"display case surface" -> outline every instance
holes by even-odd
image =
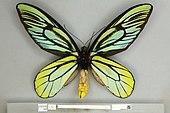
[[[79,103],[8,103],[7,106],[7,113],[164,113],[164,105],[159,103],[121,103],[104,103],[106,104],[90,103],[83,104]]]

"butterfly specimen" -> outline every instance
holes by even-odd
[[[84,46],[80,49],[75,42],[69,33],[55,20],[49,15],[38,7],[25,3],[19,3],[16,8],[21,21],[25,28],[28,33],[34,41],[40,48],[44,50],[60,57],[60,58],[44,67],[39,72],[36,76],[34,82],[34,87],[36,92],[39,97],[44,98],[49,98],[55,96],[61,89],[72,81],[79,72],[80,78],[78,88],[78,94],[80,98],[84,98],[87,95],[89,87],[89,81],[88,77],[90,72],[99,83],[104,86],[114,95],[120,98],[124,98],[129,97],[132,93],[134,88],[135,82],[134,78],[131,72],[127,68],[115,61],[107,57],[114,55],[127,49],[135,40],[143,29],[149,18],[151,14],[153,8],[151,4],[146,3],[137,5],[130,8],[120,15],[104,28],[94,40],[92,44],[89,43],[89,46]]]

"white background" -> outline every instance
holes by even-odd
[[[41,8],[57,20],[61,25],[65,24],[68,30],[77,36],[84,42],[88,40],[91,37],[92,33],[97,31],[110,22],[121,13],[132,6],[137,4],[147,2],[153,4],[154,10],[145,28],[138,38],[128,50],[113,57],[117,61],[123,64],[133,72],[136,82],[135,90],[129,98],[123,100],[115,97],[103,87],[98,84],[91,76],[90,79],[90,89],[88,95],[83,102],[155,102],[160,102],[165,104],[165,109],[166,113],[170,112],[170,49],[170,35],[169,37],[170,29],[170,0],[105,0],[26,0],[21,1],[33,4]],[[18,17],[15,7],[17,3],[22,2],[18,0],[0,0],[0,113],[6,112],[6,102],[34,102],[41,101],[50,102],[81,102],[78,97],[77,94],[78,77],[66,87],[61,90],[54,98],[46,100],[41,99],[35,94],[33,86],[33,81],[36,74],[41,68],[56,59],[55,56],[40,49],[32,40],[26,32]]]

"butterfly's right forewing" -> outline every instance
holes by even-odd
[[[34,6],[26,3],[19,3],[17,6],[18,16],[19,14],[20,19],[24,26],[26,30],[31,37],[40,48],[44,49],[44,50],[59,56],[62,56],[70,54],[70,53],[79,51],[79,49],[74,41],[71,37],[58,22],[57,22],[49,15],[42,10],[37,7]]]
[[[74,56],[69,56],[57,60],[53,62],[46,66],[42,69],[40,71],[37,75],[34,82],[34,87],[37,94],[39,96],[42,98],[49,98],[55,96],[64,86],[68,84],[67,82],[71,79],[69,78],[76,76],[77,72],[76,74],[77,67],[78,69],[77,58]]]

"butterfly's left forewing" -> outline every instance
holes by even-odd
[[[140,4],[129,9],[120,15],[109,24],[99,35],[94,41],[90,49],[90,51],[107,56],[110,56],[125,50],[134,42],[143,29],[147,22],[151,14],[152,10],[152,5],[148,4]]]

